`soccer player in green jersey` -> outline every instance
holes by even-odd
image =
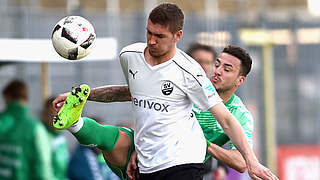
[[[222,52],[216,60],[212,59],[214,54],[210,49],[210,48],[204,45],[192,45],[187,53],[196,60],[204,67],[208,64],[207,68],[204,68],[208,77],[210,77],[212,82],[227,108],[234,115],[241,125],[249,143],[252,147],[253,119],[251,113],[246,108],[239,97],[234,94],[238,87],[243,84],[248,73],[250,73],[252,61],[248,53],[240,47],[231,45],[224,48]],[[212,143],[208,149],[208,152],[214,157],[230,167],[240,172],[244,172],[246,168],[246,164],[239,151],[234,146],[217,121],[209,111],[202,112],[195,105],[193,110],[203,130],[205,137]],[[230,142],[230,150],[229,150],[220,147],[226,143]]]
[[[28,104],[29,100],[28,93],[28,86],[24,81],[18,80],[13,80],[2,91],[6,106],[4,111],[0,113],[0,180],[50,180],[55,179],[52,169],[51,152],[48,135],[45,128],[42,123],[30,116]]]

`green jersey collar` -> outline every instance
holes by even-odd
[[[232,94],[232,96],[225,104],[225,106],[227,106],[231,104],[235,97],[235,94]]]
[[[29,111],[28,108],[17,101],[14,101],[10,103],[7,106],[6,111],[12,114],[17,114],[19,116],[23,116],[29,113],[27,112]]]

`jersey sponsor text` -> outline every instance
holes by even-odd
[[[169,112],[168,109],[168,107],[171,105],[168,105],[161,103],[151,101],[147,100],[140,99],[140,100],[136,98],[133,98],[133,104],[136,106],[148,109],[150,109],[162,112]]]

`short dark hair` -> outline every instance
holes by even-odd
[[[57,98],[55,96],[51,96],[47,98],[44,103],[44,107],[47,108],[51,108],[52,106],[52,102]]]
[[[241,75],[246,76],[251,71],[252,61],[251,57],[250,56],[247,52],[247,51],[242,48],[238,46],[232,45],[228,45],[230,46],[225,47],[222,52],[225,53],[229,54],[237,58],[241,61],[241,65],[240,70]]]
[[[28,100],[28,87],[26,83],[24,81],[16,79],[10,82],[9,83],[4,89],[2,93],[3,93],[4,96],[10,98],[12,100]]]
[[[170,3],[162,3],[156,7],[150,12],[149,17],[152,23],[157,24],[170,27],[169,28],[170,32],[174,33],[180,30],[182,30],[184,23],[184,15],[182,11],[176,4]]]
[[[215,49],[211,46],[206,45],[198,43],[192,43],[189,47],[187,51],[186,52],[188,55],[192,57],[192,55],[195,51],[200,50],[202,50],[212,53],[213,57],[213,58],[212,62],[213,61],[216,59],[217,55],[217,53]]]

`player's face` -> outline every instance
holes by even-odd
[[[204,70],[207,76],[208,77],[210,78],[212,74],[213,68],[214,56],[211,52],[204,50],[199,49],[199,50],[194,51],[191,55],[202,67]]]
[[[179,40],[181,38],[182,32],[183,31],[179,31],[174,34],[173,34],[169,31],[169,27],[158,24],[153,24],[150,19],[149,21],[148,19],[147,28],[147,43],[149,54],[153,57],[160,57],[164,56],[171,51],[174,50],[176,44]]]
[[[213,74],[211,78],[211,80],[213,84],[218,92],[219,93],[225,92],[230,90],[234,90],[244,82],[245,78],[244,76],[240,75],[240,71],[241,61],[237,58],[227,53],[221,53],[220,55],[215,62],[213,69]]]

